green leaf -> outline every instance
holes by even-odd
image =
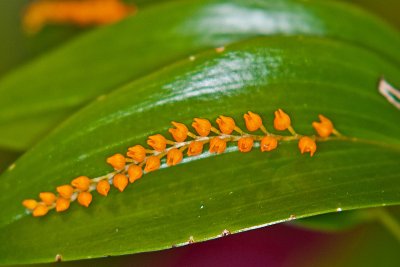
[[[20,155],[21,154],[13,151],[12,151],[0,150],[0,174],[7,169],[5,168],[9,167]]]
[[[381,17],[385,20],[389,22],[393,25],[398,29],[400,28],[400,19],[397,12],[400,7],[400,2],[396,0],[389,0],[385,1],[385,4],[379,3],[378,1],[372,0],[338,0],[340,1],[351,2],[351,3],[359,5],[375,14],[379,15]]]
[[[400,203],[399,171],[400,137],[399,112],[377,92],[377,81],[382,74],[394,84],[400,84],[399,68],[371,51],[348,43],[318,38],[269,37],[265,39],[254,39],[227,47],[223,53],[212,51],[197,56],[195,61],[185,60],[128,85],[96,101],[77,113],[50,135],[18,160],[15,167],[1,176],[0,215],[0,240],[8,240],[0,245],[0,263],[27,263],[52,261],[57,254],[68,260],[117,255],[162,249],[183,244],[192,236],[197,241],[217,238],[225,228],[234,233],[288,220],[336,211]],[[318,143],[318,152],[312,157],[300,154],[296,143],[282,143],[277,150],[269,153],[262,153],[256,148],[250,153],[240,153],[233,146],[225,154],[214,156],[207,153],[178,165],[150,173],[120,194],[114,188],[106,199],[96,194],[88,210],[73,203],[68,211],[62,214],[52,213],[40,219],[26,215],[20,203],[23,199],[36,197],[39,192],[51,190],[79,175],[98,176],[111,171],[104,161],[106,157],[117,152],[124,153],[129,146],[144,143],[148,135],[167,132],[171,120],[190,124],[192,118],[201,117],[213,120],[220,114],[231,116],[243,127],[242,114],[250,110],[262,114],[267,128],[271,130],[272,112],[278,108],[283,108],[291,115],[294,127],[299,133],[312,134],[311,123],[321,113],[332,119],[339,131],[358,140],[343,140]]]
[[[313,253],[313,257],[303,257],[296,260],[291,260],[286,264],[300,266],[314,266],[329,267],[333,266],[350,267],[356,266],[371,267],[379,266],[396,267],[400,259],[398,252],[399,248],[399,240],[382,224],[374,223],[370,223],[359,227],[356,230],[334,236],[334,241],[327,245],[324,243],[324,252],[328,251],[330,253]],[[399,205],[389,210],[382,210],[399,221],[400,218]],[[374,210],[379,212],[380,209],[374,209]]]
[[[45,29],[36,35],[30,35],[23,31],[22,20],[24,10],[30,1],[28,0],[15,0],[11,1],[0,1],[0,37],[2,41],[0,43],[0,77],[9,71],[44,53],[77,35],[84,30],[79,29],[70,25],[61,27],[57,26],[45,27]]]
[[[159,4],[143,10],[138,15],[112,26],[93,31],[11,73],[0,81],[0,147],[24,151],[75,110],[98,96],[176,60],[190,55],[206,48],[216,47],[253,36],[266,35],[303,35],[333,38],[361,45],[379,53],[384,57],[396,63],[400,63],[400,39],[398,34],[378,19],[349,5],[327,1],[261,0],[195,0],[191,1],[176,1]]]
[[[340,210],[334,213],[330,213],[322,215],[305,218],[290,222],[291,225],[302,227],[325,232],[341,231],[350,229],[356,227],[356,226],[366,222],[371,221],[375,218],[370,210],[371,209],[357,209],[359,210],[354,210],[343,212]]]

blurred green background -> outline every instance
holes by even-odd
[[[39,55],[44,52],[46,52],[88,30],[86,29],[66,25],[60,26],[47,26],[39,33],[33,36],[29,36],[23,32],[21,25],[21,16],[27,4],[31,0],[14,0],[12,1],[0,1],[0,37],[2,41],[0,43],[0,77],[8,71]],[[378,15],[386,21],[391,23],[400,29],[400,18],[397,11],[399,10],[400,4],[399,0],[387,0],[383,1],[365,0],[337,0],[345,2],[352,2],[361,6]],[[125,0],[126,3],[130,4],[134,3],[139,9],[145,8],[150,5],[169,0]]]
[[[75,262],[35,265],[36,266],[206,266],[217,263],[227,266],[241,266],[245,265],[260,266],[400,266],[400,247],[399,243],[382,224],[372,219],[370,222],[338,232],[317,232],[291,225],[277,225],[198,244],[196,243],[186,247],[141,254]],[[90,30],[71,26],[47,26],[38,34],[30,36],[23,32],[21,25],[21,15],[29,0],[2,0],[0,4],[0,71],[0,77],[38,56],[55,48],[83,33]],[[378,1],[374,0],[337,0],[339,1],[352,2],[378,15],[383,19],[400,29],[400,18],[398,14],[400,7],[400,0],[394,0]],[[6,151],[0,151],[0,172],[18,157],[21,153]],[[134,3],[140,9],[164,0],[153,1],[149,0],[130,0],[126,3]],[[390,212],[400,219],[400,210],[396,207],[391,207]],[[344,213],[338,213],[335,218],[340,221]]]

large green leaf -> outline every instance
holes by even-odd
[[[377,52],[396,63],[400,63],[400,54],[398,50],[400,43],[399,35],[389,27],[369,14],[347,5],[328,1],[264,0],[194,0],[192,1],[176,1],[155,5],[118,24],[91,32],[61,48],[42,57],[3,78],[0,82],[0,146],[12,149],[26,149],[66,117],[79,107],[98,96],[177,59],[187,56],[205,48],[215,47],[253,36],[264,35],[300,35],[323,36],[343,40],[361,45]]]
[[[20,263],[52,261],[58,253],[66,260],[115,255],[168,248],[175,244],[184,244],[192,235],[196,241],[218,237],[224,229],[237,232],[287,220],[335,211],[400,203],[400,187],[399,183],[400,129],[398,111],[379,94],[376,87],[379,76],[384,75],[395,84],[400,83],[399,69],[373,52],[351,44],[326,39],[270,37],[266,39],[255,39],[227,47],[223,54],[212,51],[197,56],[195,61],[185,60],[135,82],[129,84],[109,95],[99,99],[76,114],[40,143],[18,160],[14,168],[1,176],[0,215],[0,240],[8,240],[0,245],[0,263]],[[41,191],[51,190],[79,175],[97,176],[111,171],[104,161],[111,154],[125,151],[128,146],[145,142],[146,136],[156,133],[165,133],[171,120],[189,123],[194,116],[214,119],[221,114],[233,116],[242,127],[242,113],[251,110],[262,113],[269,130],[273,110],[283,108],[291,114],[295,128],[301,133],[310,134],[312,122],[320,112],[331,118],[339,130],[348,136],[357,137],[357,141],[333,141],[320,143],[317,154],[312,158],[300,154],[295,143],[283,144],[274,152],[262,153],[256,150],[246,154],[239,152],[232,147],[229,152],[216,156],[205,154],[174,167],[165,168],[147,175],[122,193],[113,190],[107,198],[95,196],[90,208],[86,209],[75,204],[64,214],[52,213],[40,219],[27,216],[20,204],[22,199],[36,196]]]

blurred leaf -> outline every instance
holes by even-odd
[[[255,39],[227,47],[223,53],[212,51],[197,56],[195,61],[185,60],[135,82],[129,84],[107,96],[100,98],[76,114],[44,140],[18,160],[14,169],[5,173],[2,178],[0,201],[0,240],[8,240],[0,245],[0,263],[25,263],[53,261],[57,254],[68,260],[117,255],[162,249],[186,242],[191,235],[198,242],[217,237],[226,229],[234,233],[292,219],[336,211],[400,203],[399,165],[400,147],[399,112],[376,91],[377,80],[382,74],[395,84],[400,84],[399,68],[371,51],[348,43],[318,38],[269,37],[265,39]],[[189,124],[194,116],[214,119],[221,114],[233,116],[243,128],[242,114],[249,109],[262,114],[269,129],[272,112],[278,108],[284,108],[291,115],[295,127],[300,133],[311,134],[311,122],[321,113],[332,119],[339,130],[349,136],[356,137],[358,141],[334,141],[319,143],[318,153],[312,158],[298,152],[297,144],[281,144],[277,150],[270,153],[262,153],[255,149],[250,153],[240,153],[233,147],[226,153],[216,156],[206,154],[170,168],[165,168],[147,175],[122,193],[113,190],[107,198],[95,196],[90,208],[85,209],[74,203],[68,212],[61,214],[52,213],[41,219],[26,216],[20,203],[24,198],[35,197],[39,192],[51,190],[79,175],[98,176],[111,171],[104,161],[111,154],[125,151],[128,146],[145,142],[147,135],[166,132],[172,119]]]
[[[324,231],[340,231],[347,230],[353,228],[358,225],[366,222],[375,219],[368,211],[363,209],[357,209],[359,210],[354,210],[343,212],[330,213],[322,215],[305,218],[291,222],[290,224],[296,226],[303,227],[315,230]]]
[[[84,30],[70,25],[59,27],[55,26],[45,27],[45,29],[36,35],[28,35],[23,31],[21,23],[24,8],[32,1],[26,0],[15,0],[11,1],[0,1],[0,37],[2,41],[0,43],[0,77],[12,69],[42,54],[51,50],[55,47],[76,36]]]
[[[352,233],[346,238],[341,238],[330,246],[325,248],[325,253],[319,254],[313,254],[312,257],[307,257],[306,260],[296,261],[292,260],[287,266],[309,266],[332,267],[340,266],[341,267],[351,267],[355,266],[372,267],[380,266],[391,267],[397,267],[400,260],[400,256],[398,252],[400,248],[400,243],[382,224],[376,223],[370,223],[360,227]],[[400,218],[399,207],[393,207],[387,211],[399,220]]]
[[[320,231],[342,231],[350,229],[355,227],[360,224],[367,223],[373,221],[379,222],[387,226],[389,231],[393,231],[393,236],[398,238],[400,243],[400,226],[396,226],[396,218],[393,218],[387,210],[383,208],[372,208],[368,209],[361,209],[342,212],[341,210],[338,210],[334,213],[329,213],[327,214],[300,219],[289,223],[291,225],[307,228]],[[400,214],[400,208],[397,209],[397,214]]]
[[[206,0],[176,1],[154,5],[138,14],[115,25],[95,30],[36,60],[3,78],[0,82],[0,147],[18,150],[26,149],[79,107],[96,97],[180,58],[188,56],[205,48],[216,47],[253,36],[266,35],[303,35],[327,37],[362,45],[378,53],[395,63],[400,63],[400,54],[397,49],[400,45],[400,38],[398,34],[379,20],[365,12],[341,3],[323,1],[269,0]]]
[[[81,27],[71,24],[48,25],[41,31],[33,35],[28,34],[24,31],[21,23],[25,8],[33,1],[25,0],[15,0],[11,1],[0,1],[0,35],[2,42],[0,42],[0,77],[11,70],[45,53],[50,51],[63,44],[82,33],[94,28],[95,27]],[[125,0],[126,3],[136,5],[140,10],[145,7],[156,4],[162,1],[170,1],[168,0]]]
[[[0,174],[4,172],[9,165],[11,165],[20,155],[20,153],[12,151],[0,150]]]
[[[399,30],[400,28],[400,16],[399,18],[398,13],[400,6],[400,2],[397,0],[386,0],[383,2],[378,1],[374,0],[340,0],[338,1],[349,2],[353,4],[356,4],[380,16],[384,20],[389,22],[396,26]]]

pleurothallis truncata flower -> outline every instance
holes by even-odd
[[[199,135],[203,137],[208,136],[211,130],[211,124],[208,120],[199,118],[195,118],[193,124],[192,122],[192,127],[196,130]]]
[[[184,142],[186,139],[188,135],[188,129],[184,124],[176,122],[172,122],[172,125],[176,128],[170,128],[169,131],[173,137],[175,141],[180,142]]]
[[[332,133],[334,129],[333,124],[329,119],[324,116],[320,114],[319,116],[320,122],[313,122],[312,125],[315,130],[318,134],[319,136],[324,137],[329,137]]]
[[[252,132],[257,130],[263,125],[261,117],[257,114],[250,111],[248,111],[248,113],[244,115],[245,122],[246,126],[247,129]]]
[[[89,207],[93,199],[91,191],[97,191],[100,195],[107,197],[112,185],[121,192],[125,191],[128,186],[146,175],[163,167],[172,167],[183,162],[185,157],[195,157],[202,154],[206,145],[210,154],[220,154],[226,151],[229,143],[236,143],[239,152],[251,153],[253,147],[259,144],[261,152],[273,151],[278,148],[279,143],[297,141],[301,154],[308,153],[313,156],[317,149],[316,141],[323,141],[336,140],[330,135],[335,135],[337,139],[344,137],[337,132],[330,120],[322,115],[319,115],[320,121],[312,124],[319,136],[305,136],[296,133],[292,127],[290,117],[281,109],[275,111],[274,129],[279,130],[288,130],[292,135],[280,135],[269,132],[263,124],[260,115],[250,111],[243,115],[247,129],[253,133],[247,133],[238,127],[233,118],[221,115],[215,119],[220,130],[213,127],[209,120],[205,119],[195,118],[192,126],[198,134],[191,133],[186,125],[176,122],[172,122],[173,127],[168,130],[175,141],[169,140],[160,134],[155,134],[148,137],[147,143],[152,149],[146,148],[140,145],[129,146],[126,153],[127,159],[122,153],[117,153],[107,158],[106,162],[115,170],[103,176],[92,178],[85,176],[79,176],[73,179],[70,184],[66,184],[56,187],[57,195],[52,192],[43,192],[39,194],[40,201],[29,199],[22,201],[22,205],[35,217],[45,216],[52,208],[61,213],[68,210],[71,203],[76,200],[82,206]],[[261,135],[252,132],[260,131]]]
[[[279,110],[275,111],[274,126],[275,129],[281,131],[287,130],[291,125],[291,120],[288,114],[287,114],[281,109],[277,109]]]
[[[225,134],[229,135],[232,133],[236,126],[235,121],[231,118],[226,116],[222,116],[222,114],[216,121],[218,125],[221,132]]]

